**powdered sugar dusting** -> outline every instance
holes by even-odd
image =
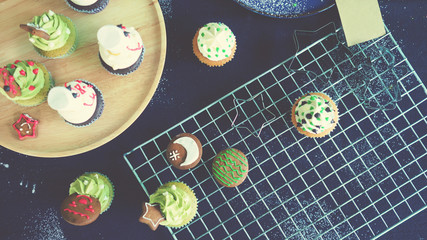
[[[52,208],[48,208],[50,209],[44,210],[36,209],[32,215],[25,224],[24,231],[23,236],[22,234],[23,239],[32,240],[44,240],[53,239],[57,240],[66,239],[62,230],[60,224],[57,211]]]
[[[240,4],[245,7],[265,15],[269,15],[277,17],[292,17],[306,14],[307,13],[315,12],[327,7],[333,3],[333,1],[327,0],[310,1],[308,0],[261,0],[263,1],[255,0],[235,0]]]
[[[163,15],[166,21],[167,20],[172,18],[173,11],[172,6],[172,0],[159,0],[159,3],[161,7]]]

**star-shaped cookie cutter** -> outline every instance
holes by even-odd
[[[260,138],[261,133],[263,129],[277,119],[276,114],[275,114],[266,107],[265,104],[264,100],[263,93],[259,93],[248,99],[239,99],[237,98],[233,99],[234,108],[236,112],[235,116],[231,124],[231,127],[238,129],[244,129],[248,131],[252,136]],[[254,117],[255,115],[260,114],[265,118],[266,118],[264,114],[261,112],[265,111],[272,116],[272,117],[263,122],[259,128],[260,129],[256,129],[250,121],[250,119]],[[259,111],[258,112],[248,117],[243,108],[243,104],[253,101],[257,107]],[[238,124],[236,124],[237,119],[239,115],[239,111],[238,108],[240,108],[243,114],[245,115],[246,119]],[[246,126],[238,126],[245,123],[247,121],[249,122],[252,129]],[[255,99],[259,97],[261,101],[261,107],[257,104]]]
[[[353,73],[345,76],[350,78],[354,73],[359,72],[362,77],[353,83],[353,85],[346,86],[345,90],[352,91],[354,94],[365,107],[369,109],[390,110],[395,108],[397,102],[401,100],[401,93],[397,77],[387,81],[391,84],[386,84],[381,78],[381,76],[384,72],[393,71],[395,77],[396,75],[395,71],[410,71],[406,66],[395,66],[395,57],[386,47],[379,47],[378,50],[381,56],[390,59],[386,64],[386,70],[378,74],[379,69],[378,64],[375,64],[378,58],[371,60],[372,58],[364,56],[360,59],[358,59],[351,49],[339,40],[335,24],[332,22],[314,31],[300,30],[295,30],[293,37],[296,50],[296,53],[289,63],[289,72],[294,73],[305,73],[313,82],[318,78],[325,87],[332,84],[332,77],[334,73],[343,62],[348,61],[351,67],[348,69]],[[316,44],[331,36],[335,37],[336,43],[335,47],[331,51],[337,50],[344,53],[347,59],[338,63],[334,59],[334,66],[321,73],[317,73],[311,70],[304,69],[305,66],[302,66],[297,69],[291,67],[297,58],[299,62],[298,55],[300,48],[300,38],[304,36],[311,38],[312,44]],[[380,80],[383,87],[380,92],[386,92],[389,99],[386,103],[380,104],[378,99],[374,99],[379,93],[370,94],[368,93],[373,92],[370,88],[370,84],[374,83],[375,80]],[[374,71],[377,77],[372,78],[368,71]],[[321,37],[318,36],[324,32],[328,32],[325,36]],[[358,88],[362,89],[360,94],[355,93]]]

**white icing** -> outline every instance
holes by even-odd
[[[142,40],[138,32],[132,27],[124,29],[117,26],[111,25],[105,25],[98,30],[97,35],[99,46],[99,52],[101,57],[103,61],[114,69],[114,70],[127,68],[137,62],[143,50],[143,45]],[[125,32],[130,33],[126,38]]]
[[[173,150],[175,151],[170,152],[170,154],[169,158],[173,161],[175,161],[179,159],[180,158],[179,154],[180,155],[178,151],[177,150]]]
[[[232,50],[235,45],[236,40],[235,36],[231,30],[225,24],[221,23],[209,23],[202,27],[199,31],[197,39],[197,43],[199,51],[201,52],[203,56],[211,60],[216,61],[222,60],[227,58],[232,55]]]
[[[187,154],[184,162],[179,165],[181,166],[187,166],[193,164],[199,157],[199,148],[197,143],[194,139],[190,137],[185,136],[179,138],[174,141],[175,144],[180,144],[186,150]]]
[[[99,0],[71,0],[71,2],[75,3],[77,5],[84,6],[88,6],[93,4]]]
[[[66,87],[61,86],[55,87],[51,89],[48,95],[48,103],[51,108],[58,111],[59,114],[67,121],[71,123],[77,124],[85,122],[90,119],[93,115],[96,109],[97,105],[97,96],[92,86],[85,83],[79,80],[76,80],[65,84]]]

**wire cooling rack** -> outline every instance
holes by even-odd
[[[169,229],[174,239],[367,239],[376,238],[427,208],[426,170],[427,140],[427,110],[426,89],[390,33],[380,38],[348,49],[344,47],[342,29],[321,38],[300,51],[294,56],[252,80],[200,111],[124,155],[125,159],[147,195],[152,194],[158,186],[170,181],[183,181],[193,189],[199,199],[197,216],[189,225],[178,229]],[[325,92],[337,103],[340,113],[340,120],[335,130],[328,137],[312,139],[299,134],[291,124],[290,111],[295,99],[308,92]],[[211,163],[216,153],[228,147],[235,147],[247,154],[250,170],[247,179],[239,186],[231,189],[222,187],[212,178]],[[203,144],[203,157],[199,166],[187,171],[175,170],[168,162],[163,153],[171,137],[183,132],[190,132],[197,136]]]

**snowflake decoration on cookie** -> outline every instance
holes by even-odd
[[[170,155],[169,157],[172,161],[176,161],[177,160],[181,157],[179,155],[181,154],[177,151],[179,150],[175,150],[171,152],[170,151]]]
[[[12,125],[14,129],[18,132],[19,139],[22,140],[26,138],[35,138],[36,136],[36,128],[39,122],[28,115],[29,114],[22,113],[17,121]]]

